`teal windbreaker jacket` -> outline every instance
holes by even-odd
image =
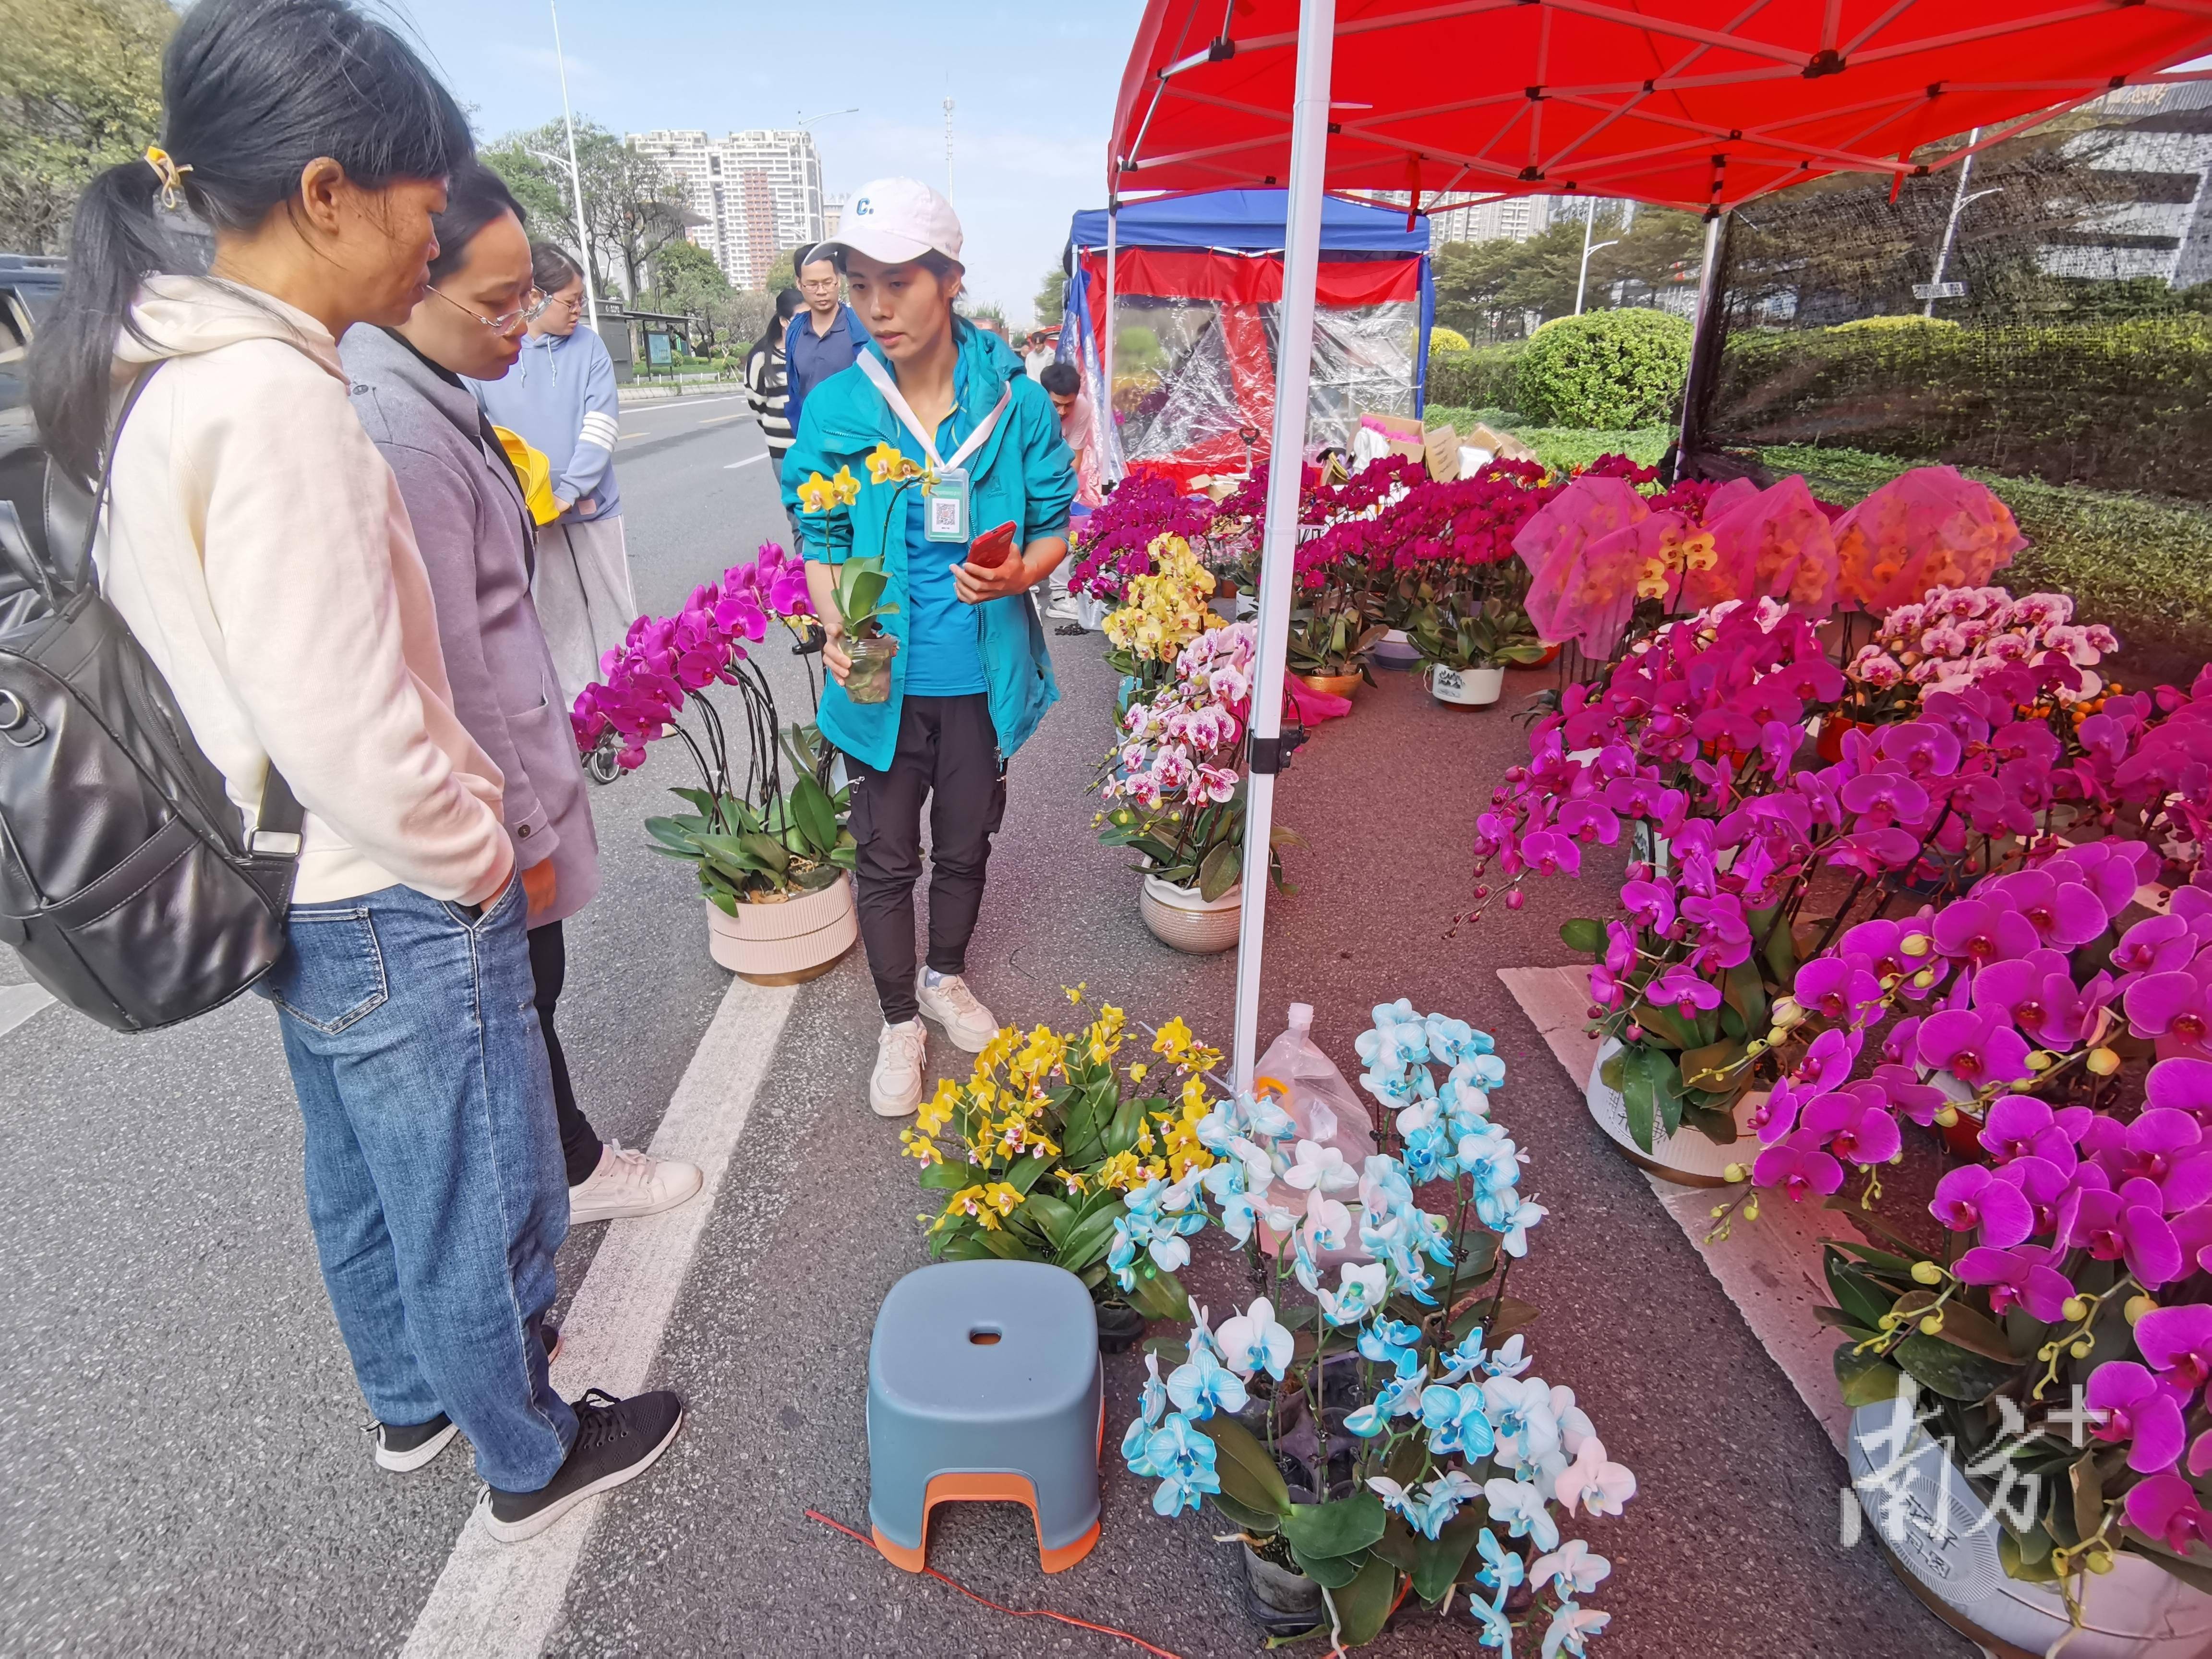
[[[855,705],[833,680],[824,684],[818,726],[828,740],[875,770],[888,769],[893,760],[904,694],[909,617],[906,502],[920,479],[901,477],[900,458],[923,467],[928,459],[857,364],[822,382],[805,400],[799,432],[782,471],[784,503],[798,513],[806,559],[835,565],[852,556],[881,556],[888,579],[885,600],[899,607],[882,624],[902,645],[891,665],[891,694],[884,704]],[[1065,532],[1076,489],[1073,463],[1049,398],[1005,341],[957,319],[960,389],[947,455],[970,434],[1011,385],[1012,401],[976,453],[967,461],[971,492],[970,531],[976,534],[1011,520],[1018,526],[1018,545]],[[990,708],[1002,755],[1015,753],[1059,696],[1041,621],[1027,592],[974,606]],[[862,348],[890,367],[878,344],[869,339]],[[957,549],[939,544],[949,562]]]

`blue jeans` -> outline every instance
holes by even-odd
[[[399,885],[350,900],[292,908],[288,950],[262,988],[279,1005],[285,1048],[303,1116],[307,1209],[328,1292],[368,1407],[381,1422],[410,1425],[447,1413],[474,1445],[480,1477],[503,1491],[537,1491],[557,1473],[577,1432],[574,1412],[552,1389],[538,1324],[556,1297],[554,1255],[568,1226],[567,1186],[526,939],[525,897],[516,879],[481,916]]]

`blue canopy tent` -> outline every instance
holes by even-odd
[[[1117,477],[1136,464],[1189,477],[1240,474],[1266,457],[1273,428],[1275,342],[1282,295],[1286,192],[1261,188],[1134,201],[1075,215],[1066,260],[1069,276],[1060,353],[1080,368],[1095,404],[1110,383],[1115,418],[1103,423],[1103,463]],[[1389,209],[1332,198],[1324,200],[1316,303],[1316,334],[1309,398],[1309,442],[1346,445],[1359,413],[1420,414],[1435,302],[1427,222]]]

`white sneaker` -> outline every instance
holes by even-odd
[[[918,1017],[896,1024],[884,1024],[879,1036],[878,1058],[869,1082],[871,1108],[878,1115],[893,1119],[916,1112],[920,1103],[926,1052],[926,1032]]]
[[[997,1033],[998,1025],[990,1011],[981,1004],[959,975],[946,976],[932,985],[927,969],[917,973],[916,992],[921,1014],[939,1023],[955,1045],[967,1053],[980,1053]]]
[[[569,1188],[571,1227],[609,1219],[646,1216],[668,1210],[692,1198],[701,1188],[704,1178],[699,1167],[682,1161],[656,1158],[611,1140],[605,1145],[599,1167],[583,1183]]]
[[[1061,596],[1052,599],[1045,607],[1045,615],[1050,618],[1064,620],[1076,620],[1080,614],[1073,597]]]

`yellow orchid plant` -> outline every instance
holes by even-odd
[[[925,1216],[933,1257],[968,1260],[988,1256],[1054,1263],[1074,1273],[1101,1298],[1118,1294],[1105,1262],[1128,1191],[1157,1179],[1177,1181],[1215,1161],[1197,1137],[1197,1125],[1214,1103],[1206,1075],[1220,1063],[1220,1053],[1197,1041],[1182,1018],[1170,1019],[1139,1049],[1123,1009],[1108,1004],[1077,1030],[1003,1029],[976,1057],[968,1079],[942,1079],[902,1139],[905,1155],[917,1160],[924,1191],[945,1194],[942,1210]],[[1127,1300],[1149,1317],[1184,1317],[1188,1301],[1175,1275],[1148,1261]],[[1072,1006],[1081,1009],[1086,987],[1067,989]]]

